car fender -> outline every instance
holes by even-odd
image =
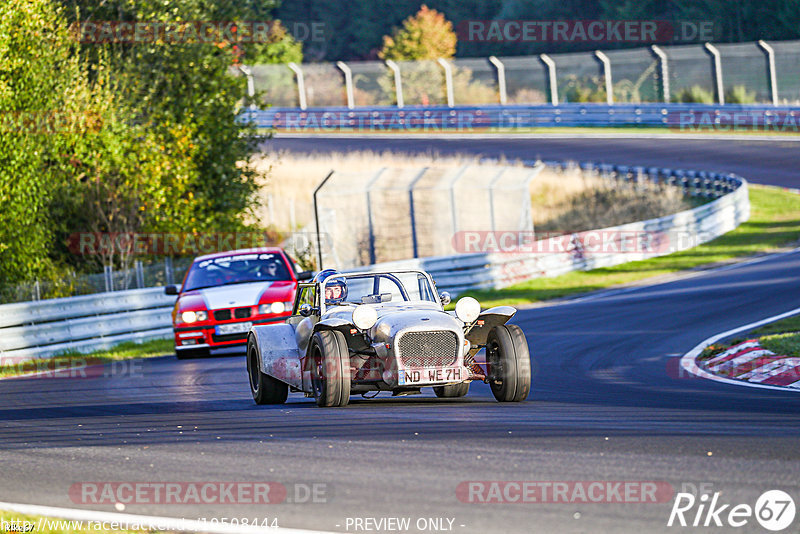
[[[504,325],[513,317],[517,310],[510,306],[497,306],[486,310],[481,313],[476,321],[476,323],[465,336],[468,341],[473,345],[485,345],[489,333],[495,326]],[[482,325],[477,324],[482,321]]]
[[[251,342],[255,342],[259,353],[259,367],[262,372],[291,386],[302,389],[302,376],[300,354],[295,335],[294,328],[291,324],[276,324],[252,327],[249,334]]]
[[[339,330],[346,334],[353,326],[352,322],[338,317],[328,317],[319,321],[314,327],[314,331],[327,330]]]

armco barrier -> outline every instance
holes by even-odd
[[[473,253],[405,260],[368,266],[361,270],[419,268],[432,273],[439,289],[457,293],[476,288],[499,288],[538,276],[554,276],[571,271],[610,266],[687,249],[715,238],[733,229],[748,218],[750,209],[746,180],[733,175],[679,170],[587,164],[581,164],[580,170],[620,182],[642,184],[646,181],[681,187],[686,194],[715,199],[696,208],[660,218],[622,225],[597,231],[612,235],[648,232],[667,241],[654,252],[590,252],[586,244],[588,233],[574,234],[563,252],[542,254],[518,252]],[[86,352],[110,347],[121,342],[165,338],[171,335],[171,313],[176,297],[164,295],[162,288],[149,288],[32,302],[0,305],[0,363],[11,363],[36,358],[46,358],[68,350]],[[549,162],[549,167],[563,170],[570,168],[570,164]],[[544,243],[547,250],[558,248]]]
[[[288,108],[249,109],[240,113],[240,120],[251,122],[259,128],[291,132],[330,132],[339,130],[371,132],[412,130],[419,131],[467,131],[491,128],[575,127],[586,126],[606,127],[625,126],[672,128],[680,131],[757,129],[776,131],[800,132],[800,106],[673,104],[563,104],[554,106],[550,105],[422,106],[408,106],[401,108],[390,106],[380,106],[360,108],[334,107],[300,109]]]
[[[164,294],[163,288],[158,287],[21,303],[8,304],[0,306],[0,363],[11,363],[34,358],[46,358],[59,353],[72,350],[83,352],[108,348],[125,341],[139,341],[169,337],[171,333],[171,314],[176,298]]]

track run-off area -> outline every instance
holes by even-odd
[[[296,393],[283,406],[257,407],[250,398],[244,356],[177,361],[173,355],[142,361],[122,373],[92,378],[26,378],[0,381],[0,460],[3,474],[0,501],[115,512],[114,503],[94,501],[87,484],[130,482],[277,482],[288,491],[278,504],[216,503],[129,502],[123,512],[168,517],[277,519],[278,526],[344,532],[367,531],[365,520],[410,518],[410,531],[495,532],[667,532],[682,529],[667,525],[676,491],[720,492],[724,503],[751,505],[765,490],[778,489],[800,498],[800,393],[751,388],[703,379],[682,371],[680,358],[701,341],[722,332],[797,308],[800,297],[800,251],[789,251],[652,285],[595,293],[590,296],[519,311],[513,321],[524,329],[533,355],[533,391],[526,403],[497,404],[486,385],[474,384],[466,398],[437,400],[432,393],[402,398],[380,396],[369,401],[354,396],[350,407],[324,410]],[[587,161],[734,172],[755,183],[799,187],[800,145],[796,141],[605,138],[368,138],[348,137],[278,138],[264,142],[265,150],[324,151],[372,150],[479,154],[491,157]],[[521,502],[497,504],[464,493],[465,483],[490,484],[503,481],[568,482],[653,482],[674,491],[654,502]],[[744,530],[758,530],[752,516]],[[386,520],[381,531],[395,531]]]

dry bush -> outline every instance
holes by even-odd
[[[569,233],[609,227],[668,215],[692,208],[691,204],[676,187],[656,186],[646,183],[640,185],[619,183],[597,177],[584,177],[578,170],[562,174],[549,171],[543,173],[532,183],[532,207],[535,230],[543,232]]]

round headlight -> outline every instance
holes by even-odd
[[[457,317],[465,323],[470,323],[476,320],[480,314],[481,311],[479,302],[475,298],[469,297],[463,297],[457,303],[455,309]]]
[[[186,312],[182,312],[181,317],[184,323],[193,323],[197,321],[197,316],[195,312],[193,311],[184,311]]]
[[[271,313],[276,314],[280,314],[284,312],[285,311],[285,307],[283,302],[277,301],[279,302],[273,302],[270,307]]]
[[[377,321],[377,312],[373,307],[365,305],[358,305],[353,312],[353,322],[358,329],[365,330],[371,328]]]

